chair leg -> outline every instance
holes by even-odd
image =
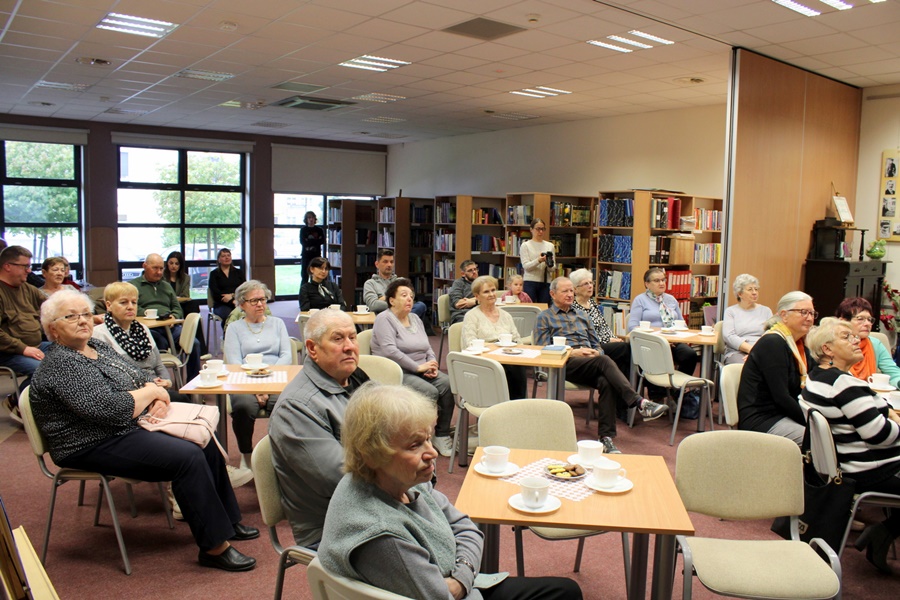
[[[439,347],[439,352],[437,356],[437,361],[439,365],[443,359],[443,353],[444,341],[448,334],[448,330],[441,326],[441,335]]]
[[[49,543],[50,534],[55,505],[57,490],[62,483],[54,477],[52,484],[50,503],[45,532],[43,548],[41,558],[41,562],[46,566],[46,559]]]
[[[134,499],[134,495],[133,488],[132,484],[126,482],[126,490],[130,506],[130,511],[132,518],[137,518],[137,511]]]
[[[515,536],[516,559],[517,567],[517,577],[525,577],[524,560],[523,535],[522,533],[524,528],[523,526],[514,526],[513,528]]]
[[[163,482],[158,482],[158,488],[166,516],[168,524],[170,529],[174,529],[175,525],[172,513],[172,508],[168,500],[168,496],[167,494],[166,487]]]
[[[124,563],[124,568],[126,575],[130,575],[132,571],[130,563],[125,546],[124,540],[115,507],[113,496],[108,482],[106,478],[101,476],[101,484],[105,492],[110,509],[114,528],[121,555]]]
[[[78,501],[77,506],[84,506],[84,494],[86,481],[82,479],[79,483],[79,490]]]
[[[278,567],[274,597],[274,600],[280,600],[282,596],[284,579],[287,568],[296,564],[290,558],[290,550],[283,550],[280,556]]]
[[[578,541],[574,568],[572,572],[579,573],[582,559],[585,542],[586,537],[581,537]]]
[[[102,507],[103,495],[103,485],[101,481],[98,490],[98,497],[95,509],[94,523],[93,524],[95,527],[99,525],[99,519],[100,511]]]
[[[454,434],[448,470],[448,473],[452,473],[453,471],[459,441],[460,429],[465,426],[466,430],[465,435],[468,436],[468,412],[464,407],[458,406],[458,414],[456,428]]]
[[[670,439],[670,446],[674,445],[674,440],[676,433],[683,401],[685,391],[685,387],[682,387],[679,394],[676,407],[674,418],[673,426]]]

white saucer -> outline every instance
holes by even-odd
[[[593,465],[589,463],[580,460],[579,454],[575,454],[571,455],[567,458],[567,462],[573,464],[580,465],[588,469],[592,469]]]
[[[253,365],[246,363],[241,365],[241,369],[242,368],[246,370],[251,371],[268,368],[270,365],[263,363]]]
[[[228,372],[228,370],[224,368],[214,372],[218,378],[219,377],[227,376]],[[210,371],[207,368],[206,371]]]
[[[711,337],[716,335],[715,331],[707,333],[705,333],[701,331],[698,335],[704,336]]]
[[[512,476],[520,470],[520,467],[514,463],[508,462],[505,470],[498,473],[491,472],[487,470],[482,463],[476,463],[474,466],[474,470],[481,475],[493,478],[498,478]]]
[[[639,330],[637,331],[648,332],[652,332],[653,330],[653,328],[652,327],[644,328],[639,327],[635,329]]]
[[[508,503],[514,510],[530,514],[548,514],[556,511],[561,507],[561,503],[560,499],[552,495],[548,495],[546,503],[541,508],[530,508],[525,506],[522,500],[521,494],[517,493],[509,498]]]
[[[870,383],[869,385],[872,390],[878,392],[889,392],[897,390],[897,388],[891,385],[883,386]]]
[[[498,341],[494,343],[496,344],[495,345],[499,347],[514,347],[518,344],[514,342],[505,343]]]
[[[361,315],[359,316],[371,314],[371,311],[362,311],[364,312],[357,311],[353,311],[353,313],[351,314],[357,315]]]
[[[464,354],[473,355],[479,355],[485,351],[483,350],[476,350],[464,349],[460,351]]]
[[[588,487],[593,490],[603,493],[612,494],[621,494],[630,491],[634,486],[633,482],[626,478],[619,478],[619,481],[613,487],[605,488],[600,487],[595,484],[592,478],[587,478],[584,483]]]
[[[220,387],[222,386],[222,383],[217,381],[217,382],[211,384],[207,384],[199,383],[195,386],[198,388],[206,389]]]

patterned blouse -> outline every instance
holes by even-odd
[[[600,344],[607,344],[613,336],[611,329],[606,321],[598,304],[591,297],[589,300],[590,308],[585,308],[576,301],[572,304],[576,309],[585,313],[591,322],[600,340]]]

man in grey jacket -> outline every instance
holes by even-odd
[[[370,311],[377,313],[382,312],[388,308],[385,296],[386,288],[399,276],[394,273],[394,252],[390,249],[379,249],[375,266],[377,271],[370,279],[365,282],[363,289],[363,298]],[[425,322],[427,307],[425,303],[417,300],[410,311],[418,316]]]
[[[459,323],[463,321],[466,313],[477,304],[477,302],[472,291],[472,282],[479,276],[478,266],[474,261],[466,260],[460,265],[461,277],[454,281],[450,289],[449,294],[451,318],[451,323]]]

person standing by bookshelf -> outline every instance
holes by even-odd
[[[552,243],[544,239],[547,232],[547,227],[543,219],[537,218],[532,221],[530,229],[533,237],[521,245],[520,252],[520,261],[524,270],[524,291],[535,303],[551,303],[549,281],[552,277],[553,255],[554,247]]]
[[[325,232],[322,227],[316,225],[317,221],[317,217],[313,211],[307,211],[304,217],[304,221],[305,225],[301,226],[299,235],[301,246],[301,286],[309,280],[309,267],[313,258],[322,257],[322,247],[326,240]]]

